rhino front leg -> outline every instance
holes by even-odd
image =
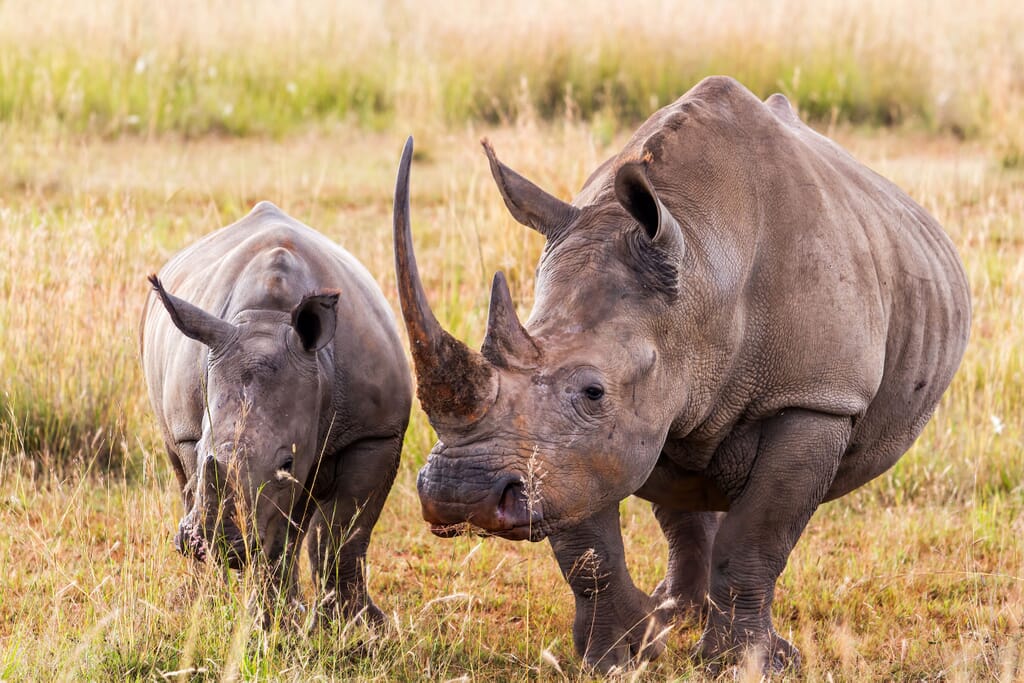
[[[575,647],[587,665],[601,672],[607,672],[614,667],[622,668],[639,659],[654,659],[664,648],[666,615],[657,612],[655,601],[635,586],[626,568],[620,528],[618,507],[616,503],[577,526],[549,538],[561,570],[574,593],[576,605],[573,633]]]
[[[699,619],[706,604],[710,583],[712,548],[716,533],[724,513],[716,512],[686,512],[654,504],[652,509],[668,541],[669,555],[666,576],[659,584],[652,595],[659,605],[670,599],[675,603],[669,610],[679,618]]]
[[[396,474],[401,448],[401,436],[396,438],[363,440],[347,448],[339,463],[332,496],[319,504],[313,514],[309,529],[309,552],[314,582],[320,593],[320,608],[325,617],[360,617],[372,625],[386,622],[386,618],[367,593],[365,574],[365,558],[370,538]]]
[[[268,631],[276,625],[285,624],[296,627],[300,626],[305,618],[305,608],[300,601],[300,595],[297,572],[298,562],[298,551],[301,538],[297,538],[293,541],[289,541],[279,557],[273,565],[262,568],[264,579],[250,599],[248,607],[257,621]]]
[[[763,422],[744,439],[745,448],[727,455],[740,457],[752,466],[745,481],[724,479],[733,501],[714,539],[709,602],[709,620],[699,646],[704,658],[716,660],[755,656],[766,671],[800,667],[799,652],[776,632],[770,617],[775,585],[792,549],[833,480],[850,435],[850,418],[799,410],[787,410]]]

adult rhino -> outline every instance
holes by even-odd
[[[411,377],[392,312],[373,278],[351,254],[267,202],[261,202],[243,219],[209,235],[175,255],[151,281],[156,295],[148,297],[142,323],[142,358],[150,397],[182,495],[185,512],[175,539],[178,551],[202,560],[211,554],[237,569],[255,557],[269,570],[269,587],[288,595],[294,590],[296,559],[303,537],[307,535],[313,576],[329,614],[359,615],[376,622],[384,617],[366,593],[363,563],[370,537],[394,478],[411,407]]]
[[[394,231],[399,289],[418,379],[418,396],[440,439],[418,477],[423,516],[442,537],[467,526],[509,539],[548,540],[575,597],[574,643],[588,664],[602,670],[659,654],[669,612],[707,610],[699,652],[708,659],[753,654],[767,670],[800,664],[797,650],[775,632],[770,615],[775,582],[817,505],[844,495],[887,470],[914,442],[955,373],[969,336],[969,286],[955,249],[936,221],[894,185],[863,166],[835,144],[802,123],[781,94],[762,102],[731,78],[708,78],[644,123],[619,154],[597,168],[571,205],[548,194],[501,163],[484,140],[493,176],[512,217],[548,238],[537,270],[534,307],[525,327],[518,322],[503,274],[495,275],[481,354],[445,333],[431,312],[418,277],[409,226],[408,191],[411,139],[405,149],[397,179]],[[668,574],[650,597],[633,585],[624,561],[617,506],[629,494],[649,500],[669,544]]]

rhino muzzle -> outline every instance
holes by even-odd
[[[232,569],[240,569],[248,564],[255,545],[246,539],[235,520],[236,511],[235,496],[227,482],[223,466],[218,465],[216,458],[207,456],[197,471],[194,481],[194,501],[192,507],[181,520],[174,538],[175,549],[184,556],[203,562],[211,558],[223,562]]]
[[[177,552],[186,557],[192,558],[200,562],[205,562],[208,556],[208,547],[205,539],[197,527],[189,521],[188,517],[184,517],[181,521],[177,532],[174,537],[174,546]]]
[[[231,569],[241,569],[251,562],[251,556],[255,549],[255,544],[248,542],[235,524],[230,521],[221,521],[209,515],[205,521],[200,521],[194,510],[182,518],[174,538],[175,549],[182,555],[203,562],[212,559],[222,562]]]
[[[417,490],[420,498],[423,517],[431,526],[432,534],[447,538],[466,533],[497,536],[511,540],[540,540],[543,536],[543,515],[539,501],[531,498],[529,490],[522,477],[516,474],[503,474],[490,488],[475,486],[468,489],[464,483],[455,478],[438,474],[436,466],[429,462],[420,470],[417,480]],[[482,490],[484,495],[467,498],[471,494],[478,494]]]

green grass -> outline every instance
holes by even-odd
[[[252,55],[222,54],[207,59],[188,52],[135,58],[134,62],[93,54],[76,47],[60,50],[44,47],[36,50],[10,51],[0,62],[0,120],[55,128],[76,133],[88,132],[107,136],[125,134],[153,134],[173,131],[189,136],[216,134],[243,136],[256,133],[279,135],[310,121],[353,119],[368,127],[380,126],[394,110],[385,68],[367,64],[306,63],[294,71],[282,63]]]

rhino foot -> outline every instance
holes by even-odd
[[[710,623],[697,646],[698,657],[707,664],[708,672],[716,676],[728,665],[739,665],[745,668],[769,674],[801,670],[802,658],[797,648],[776,633],[770,625],[760,635],[747,630],[739,629],[742,635],[736,633],[736,629],[731,629]]]
[[[390,623],[388,617],[367,597],[365,602],[362,606],[350,605],[348,602],[341,610],[341,615],[347,620],[355,620],[372,629],[385,629]]]
[[[651,597],[659,611],[667,615],[671,620],[689,624],[700,624],[707,615],[706,604],[706,586],[691,586],[683,590],[676,589],[667,577],[661,581],[652,593]]]
[[[577,651],[582,653],[585,666],[601,673],[608,673],[615,670],[625,670],[645,660],[653,660],[664,651],[670,614],[658,608],[658,603],[639,590],[633,588],[633,595],[627,596],[610,594],[606,600],[599,595],[593,598],[577,598],[577,610],[573,629],[574,641]]]
[[[344,599],[340,600],[332,593],[322,599],[318,605],[315,623],[317,627],[330,623],[341,621],[345,622],[354,621],[374,630],[385,630],[390,624],[389,618],[374,603],[367,595],[364,599]]]
[[[614,669],[624,669],[642,660],[655,659],[664,649],[670,612],[660,608],[657,602],[635,586],[626,567],[620,534],[618,505],[614,504],[573,528],[549,538],[560,567],[575,596],[576,610],[573,628],[574,646],[588,667],[604,674]]]
[[[271,591],[256,592],[248,598],[247,605],[247,610],[253,621],[261,630],[269,632],[279,629],[290,630],[300,630],[307,621],[308,615],[307,607],[295,597],[280,595],[274,595]]]
[[[357,614],[357,618],[362,619],[368,626],[375,627],[386,627],[390,621],[386,615],[372,601],[368,601],[364,609]]]

